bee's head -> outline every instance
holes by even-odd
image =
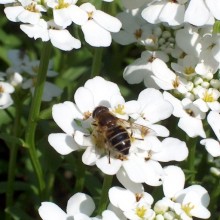
[[[103,106],[99,106],[95,108],[92,114],[92,117],[95,118],[97,117],[104,112],[109,112],[109,109],[107,107]]]

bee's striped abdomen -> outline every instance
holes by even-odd
[[[107,138],[112,148],[116,149],[116,150],[124,155],[128,155],[131,144],[129,135],[125,128],[119,125],[115,125],[117,126],[112,126],[112,127],[108,129],[107,134]]]

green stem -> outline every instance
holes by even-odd
[[[39,185],[39,189],[41,196],[43,196],[43,192],[45,188],[45,184],[42,170],[37,153],[37,151],[35,145],[35,134],[37,123],[38,118],[39,116],[41,103],[44,87],[44,85],[46,78],[50,56],[52,46],[51,46],[50,42],[44,42],[43,45],[40,62],[39,71],[37,77],[35,89],[31,105],[27,126],[25,139],[28,147],[30,156],[35,172],[36,173]]]
[[[71,155],[66,156],[66,159],[70,166],[71,168],[72,166],[72,171],[75,176],[76,180],[75,181],[74,191],[75,193],[80,192],[82,192],[84,188],[85,182],[85,175],[86,171],[85,166],[82,162],[82,153],[80,152],[76,152],[79,154]]]
[[[106,208],[109,201],[108,196],[108,192],[112,184],[113,176],[109,175],[105,175],[104,178],[104,180],[102,188],[102,192],[101,197],[99,201],[98,210],[97,212],[100,216],[101,214]]]
[[[196,148],[197,142],[197,138],[189,138],[187,142],[188,147],[189,151],[188,162],[188,168],[190,175],[189,181],[192,183],[195,181],[196,170],[195,165]]]
[[[103,49],[104,48],[100,47],[98,48],[94,48],[94,55],[93,60],[91,73],[91,77],[94,77],[100,75],[101,67],[102,63]],[[101,2],[101,10],[107,13],[110,11],[110,4],[103,2]]]
[[[11,144],[13,145],[9,148],[10,150],[9,164],[8,173],[8,178],[6,196],[6,207],[8,208],[12,207],[13,203],[14,188],[14,184],[16,169],[17,154],[19,146],[18,144]],[[21,110],[22,106],[20,105],[22,104],[18,98],[16,97],[14,98],[15,112],[15,117],[13,130],[13,134],[15,137],[19,137],[20,129]],[[7,212],[6,214],[6,220],[12,219],[11,218],[11,217]]]
[[[95,49],[93,60],[92,66],[91,77],[94,77],[100,75],[102,60],[103,48],[95,48],[94,51]]]
[[[219,177],[215,177],[217,178],[214,185],[213,190],[211,193],[210,197],[211,199],[210,198],[210,203],[209,205],[211,213],[214,213],[214,209],[215,211],[218,205],[218,201],[220,194],[220,181]]]

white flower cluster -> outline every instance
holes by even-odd
[[[67,51],[74,49],[79,49],[81,46],[81,41],[72,36],[66,28],[72,24],[81,26],[86,42],[92,46],[97,47],[108,47],[111,43],[112,39],[110,33],[119,31],[121,27],[121,22],[116,18],[102,11],[97,9],[90,3],[85,3],[79,6],[76,6],[77,0],[50,0],[46,1],[30,0],[1,0],[0,4],[7,4],[4,11],[8,19],[13,22],[21,22],[20,28],[24,32],[31,38],[35,39],[39,38],[43,41],[48,41],[50,40],[54,47]]]
[[[103,212],[102,216],[92,217],[87,219],[113,219],[117,220],[122,219],[129,219],[133,220],[140,219],[181,219],[185,220],[192,219],[192,216],[207,219],[211,215],[207,209],[209,202],[209,197],[207,191],[202,187],[198,185],[192,186],[184,189],[185,179],[183,171],[178,166],[169,166],[163,167],[159,162],[182,161],[188,157],[188,149],[185,143],[177,138],[169,137],[169,132],[166,127],[157,123],[170,117],[174,110],[171,104],[165,99],[160,91],[153,88],[147,88],[140,93],[137,100],[125,101],[121,94],[117,85],[111,82],[105,80],[101,77],[96,77],[87,81],[84,86],[77,89],[74,96],[75,103],[68,101],[53,106],[52,113],[54,120],[63,131],[63,133],[54,133],[49,135],[48,140],[50,144],[56,151],[62,155],[66,155],[77,150],[84,150],[82,157],[83,163],[90,166],[95,165],[104,173],[110,175],[116,175],[119,181],[126,189],[118,187],[114,187],[110,189],[109,194],[110,204],[107,210]],[[111,140],[106,140],[107,137],[105,132],[109,131],[106,124],[106,130],[100,130],[94,115],[95,109],[100,106],[108,109],[110,115],[124,126],[129,135],[130,143],[128,154],[122,153],[123,149],[117,150],[117,145],[123,141],[123,139],[111,145],[113,139],[118,136],[117,132],[110,136]],[[45,220],[56,219],[62,214],[61,219],[65,219],[68,215],[74,217],[76,213],[70,210],[68,201],[67,210],[67,215],[58,207],[52,203],[43,203],[39,210],[41,217]],[[150,194],[144,191],[143,183],[156,187],[162,185],[165,197],[159,201],[152,207],[154,200]],[[80,210],[80,214],[84,215],[86,212]],[[76,208],[72,207],[72,210],[78,210],[76,202]],[[100,139],[104,136],[105,140]]]
[[[215,1],[209,1],[203,0],[199,1],[193,0],[169,1],[165,0],[159,1],[137,1],[133,2],[124,0],[122,1],[126,8],[131,9],[118,14],[118,18],[122,21],[122,31],[113,34],[114,40],[123,45],[131,44],[135,42],[144,48],[141,57],[129,64],[124,70],[123,75],[125,80],[130,84],[135,84],[143,82],[146,87],[164,90],[163,95],[165,100],[169,101],[174,107],[173,115],[179,119],[178,125],[189,137],[194,138],[198,136],[206,138],[206,134],[203,127],[203,120],[207,119],[207,114],[211,111],[218,113],[220,112],[220,105],[219,101],[220,93],[220,83],[218,74],[220,66],[220,35],[212,31],[214,19],[219,19],[220,4]],[[215,157],[220,156],[220,144],[206,148],[211,155]],[[213,126],[218,127],[217,123],[209,125],[215,130]],[[201,143],[206,146],[206,139]]]
[[[6,108],[10,106],[13,102],[11,98],[10,93],[14,92],[15,89],[21,89],[25,90],[29,89],[32,94],[33,94],[36,81],[36,76],[38,72],[39,66],[39,60],[31,61],[27,55],[23,52],[19,50],[9,50],[8,57],[11,63],[10,68],[6,69],[5,73],[0,74],[6,78],[7,78],[7,82],[0,82],[0,92],[1,96],[0,98],[1,108]],[[43,95],[42,97],[42,101],[51,101],[53,97],[57,97],[61,95],[62,90],[54,84],[46,81],[44,87]],[[48,77],[54,77],[58,74],[50,69],[53,67],[52,62],[50,62],[47,74]],[[0,79],[3,80],[3,78]]]

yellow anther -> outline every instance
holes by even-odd
[[[59,0],[59,1],[58,5],[54,8],[57,9],[61,9],[69,7],[69,3],[67,3],[63,0]]]
[[[174,88],[177,88],[178,87],[180,83],[179,82],[179,78],[180,77],[176,76],[175,81],[174,79],[172,83]]]
[[[207,90],[204,94],[203,99],[205,102],[214,102],[215,100],[212,93],[209,93]]]
[[[184,72],[185,74],[189,76],[195,72],[195,69],[194,68],[190,66],[191,67],[185,67]]]
[[[4,93],[4,89],[0,84],[0,94],[3,93]]]
[[[136,199],[136,202],[140,201],[140,199],[144,196],[140,193],[136,193],[135,195]]]
[[[114,112],[118,114],[123,115],[125,114],[124,107],[124,105],[118,104],[117,108],[116,106]]]
[[[192,203],[188,203],[184,205],[182,205],[182,210],[184,210],[184,211],[187,215],[191,217],[191,213],[190,215],[191,210],[195,207],[194,206]]]
[[[92,20],[93,18],[93,11],[89,12],[87,12],[88,16],[88,20]]]
[[[31,4],[25,7],[25,9],[31,12],[38,12],[40,11],[36,9],[36,4],[32,3]]]
[[[143,218],[144,217],[147,210],[143,205],[142,207],[138,207],[136,208],[136,212],[137,216],[140,216],[138,217]]]
[[[137,30],[136,30],[134,34],[136,39],[140,39],[141,37],[143,32],[141,28]]]
[[[92,115],[91,112],[87,111],[88,112],[84,112],[83,115],[83,120],[86,120],[87,119]]]

